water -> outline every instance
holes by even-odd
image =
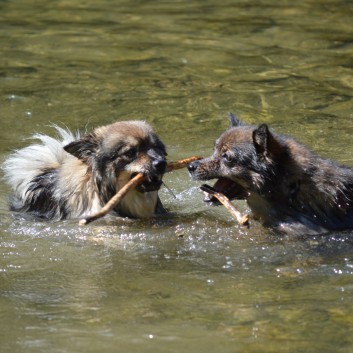
[[[29,136],[35,132],[52,133],[51,122],[85,131],[116,120],[145,119],[152,124],[168,147],[170,161],[196,154],[207,155],[212,149],[213,141],[228,126],[227,115],[230,110],[251,124],[267,123],[280,132],[293,135],[321,154],[352,166],[353,100],[352,24],[353,6],[352,1],[244,1],[98,1],[0,1],[0,160],[12,149],[27,145]],[[185,170],[168,174],[165,181],[175,194],[176,199],[164,188],[160,197],[173,214],[166,218],[143,221],[98,221],[86,227],[79,227],[76,221],[41,223],[15,218],[6,209],[7,186],[0,182],[0,352],[137,352],[141,353],[156,352],[351,352],[353,348],[353,273],[352,236],[350,232],[311,238],[277,237],[253,221],[249,230],[237,226],[224,209],[204,207],[197,183],[191,182]],[[237,206],[244,211],[247,206],[238,201]]]

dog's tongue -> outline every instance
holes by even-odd
[[[220,193],[225,194],[227,189],[229,189],[232,183],[233,183],[231,180],[223,178],[219,178],[221,179],[218,179],[212,188],[215,191]],[[211,194],[207,192],[205,192],[205,196],[204,201],[207,202],[211,202],[217,204],[220,202]]]
[[[231,184],[235,184],[229,179],[223,178],[219,178],[214,185],[213,188],[219,192],[224,193],[229,187],[230,189]]]
[[[214,185],[213,188],[215,191],[224,194],[228,199],[233,199],[242,195],[243,193],[243,189],[237,184],[231,180],[226,178],[219,178]],[[219,202],[215,197],[210,194],[206,193],[204,200],[206,202],[211,202],[215,204],[219,204]]]

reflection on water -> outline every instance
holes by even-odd
[[[231,110],[249,123],[267,122],[280,132],[292,134],[320,153],[352,166],[352,76],[352,4],[349,0],[288,2],[262,1],[178,1],[174,2],[112,1],[105,0],[94,3],[71,0],[0,2],[1,33],[0,38],[0,160],[11,150],[28,144],[27,137],[36,132],[51,133],[50,122],[82,130],[124,119],[147,119],[167,144],[170,160],[197,154],[207,155],[212,149],[213,141],[227,126],[227,114]],[[116,352],[117,346],[121,352],[298,352],[350,352],[353,346],[352,333],[353,265],[351,233],[312,238],[277,238],[254,221],[249,230],[237,226],[223,208],[205,208],[197,183],[191,182],[185,170],[167,174],[165,181],[176,195],[176,199],[164,188],[160,196],[173,215],[148,221],[100,221],[86,227],[78,227],[77,222],[37,223],[15,217],[8,212],[6,203],[7,187],[1,182],[0,215],[0,297],[1,351],[8,352]],[[238,207],[243,210],[247,207],[239,202]]]

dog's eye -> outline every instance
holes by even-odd
[[[125,156],[132,159],[135,158],[136,158],[137,154],[138,151],[136,147],[133,147],[131,148],[125,152]]]
[[[222,155],[222,158],[224,162],[229,163],[232,161],[232,157],[230,153],[229,152],[228,150],[226,153],[225,151]]]

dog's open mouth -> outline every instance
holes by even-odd
[[[136,190],[142,193],[148,192],[157,191],[159,190],[162,184],[162,175],[158,175],[151,177],[145,176],[145,180],[139,185],[136,188]],[[135,177],[137,173],[135,173],[131,175],[131,178]]]
[[[247,195],[246,191],[243,187],[231,180],[226,178],[219,178],[214,185],[212,189],[216,190],[215,191],[225,195],[228,199],[232,200],[233,199],[244,199]],[[220,202],[213,196],[209,193],[205,191],[205,196],[204,201],[209,204],[212,205],[220,205]]]

